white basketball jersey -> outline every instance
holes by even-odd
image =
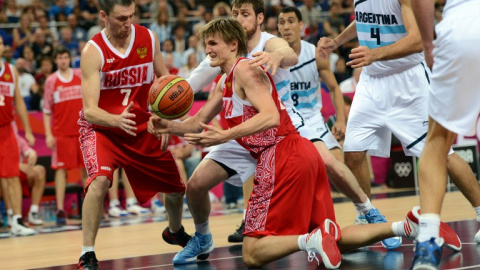
[[[383,0],[379,1],[369,0],[357,0],[355,3],[355,16],[357,33],[360,45],[369,47],[370,49],[389,45],[394,43],[407,35],[407,32],[402,17],[401,10],[401,6],[398,0]],[[421,63],[424,58],[423,52],[421,53],[415,53],[411,55],[397,59],[381,61],[377,61],[363,68],[364,73],[372,76],[379,75],[387,75],[397,73],[408,69]]]
[[[281,99],[284,104],[293,124],[297,129],[304,125],[304,119],[297,110],[296,111],[291,98],[290,87],[290,81],[291,77],[289,69],[284,69],[279,67],[276,72],[273,78],[278,95]],[[261,32],[261,37],[256,47],[249,53],[245,57],[249,58],[253,58],[252,56],[254,53],[264,51],[266,42],[272,38],[279,38],[266,32]]]
[[[320,82],[315,55],[315,46],[308,42],[302,40],[300,53],[298,57],[298,64],[295,66],[290,68],[291,78],[290,86],[291,92],[291,98],[296,109],[301,112],[304,117],[309,118],[314,116],[318,116],[322,107],[322,100],[317,90],[319,89]]]

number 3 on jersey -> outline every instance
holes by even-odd
[[[122,102],[123,107],[128,105],[128,101],[132,90],[130,89],[121,89],[120,92],[121,94],[125,94],[125,96]]]

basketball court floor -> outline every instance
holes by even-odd
[[[180,247],[168,245],[161,238],[161,232],[167,225],[164,216],[158,216],[117,220],[112,219],[103,221],[96,241],[96,253],[101,270],[146,269],[246,269],[241,258],[242,245],[227,243],[227,237],[239,224],[242,216],[240,209],[234,213],[223,211],[220,204],[214,204],[210,224],[216,247],[208,260],[188,265],[175,266],[171,263],[175,253],[179,251]],[[31,237],[12,237],[0,239],[0,269],[31,269],[54,270],[76,269],[76,263],[80,254],[81,244],[81,234],[79,221],[69,220],[69,226],[57,227],[52,224],[37,228],[39,234]],[[475,214],[468,201],[457,191],[447,193],[443,208],[442,217],[458,234],[463,244],[461,252],[453,252],[444,248],[440,269],[480,269],[480,244],[474,243],[474,235],[480,228],[480,224],[474,220]],[[413,257],[413,244],[411,240],[404,240],[403,246],[394,251],[386,251],[379,243],[344,255],[340,269],[410,269]],[[413,190],[400,190],[374,189],[373,203],[390,221],[403,220],[407,212],[420,201]],[[263,269],[325,269],[322,263],[318,265],[316,260],[308,262],[306,252],[298,252],[287,257],[266,265]],[[353,205],[342,196],[334,193],[335,209],[338,223],[342,228],[351,225],[355,216]],[[188,233],[193,233],[194,229],[192,220],[186,212],[183,223]]]

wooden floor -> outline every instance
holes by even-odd
[[[77,262],[81,249],[81,230],[72,230],[74,231],[41,234],[29,237],[12,237],[0,240],[0,269],[34,269],[52,266],[71,265]],[[162,221],[100,228],[96,244],[96,253],[99,260],[103,261],[117,259],[176,252],[180,250],[180,247],[168,245],[161,239],[161,232],[166,227],[167,221]],[[403,196],[396,198],[374,199],[373,203],[375,207],[379,208],[389,221],[403,220],[407,212],[414,206],[419,204],[418,196]],[[475,213],[466,199],[458,192],[451,192],[446,194],[442,215],[444,221],[474,220]],[[213,234],[216,247],[231,246],[227,241],[227,236],[233,232],[239,224],[242,216],[238,213],[226,215],[212,216],[210,220],[210,226]],[[341,227],[352,225],[355,215],[353,204],[349,202],[335,203],[337,221]],[[193,219],[185,219],[183,223],[188,233],[194,233]],[[473,230],[479,230],[480,224],[469,222],[474,226]],[[480,266],[480,260],[476,264]],[[131,223],[137,222],[133,219]],[[461,268],[465,269],[475,269],[473,268]]]

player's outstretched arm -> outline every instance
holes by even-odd
[[[376,61],[396,59],[401,58],[416,53],[421,52],[423,49],[419,30],[416,23],[413,13],[410,0],[399,0],[401,7],[402,17],[407,33],[407,35],[394,43],[389,45],[371,49],[365,46],[361,46],[352,50],[349,57],[353,59],[346,64],[356,69],[357,68],[367,66]]]
[[[434,0],[412,0],[412,7],[413,11],[422,39],[424,50],[426,62],[429,68],[432,69],[433,65],[433,54],[434,24]]]
[[[213,81],[217,75],[221,74],[221,69],[218,67],[210,67],[210,59],[208,55],[191,73],[189,78],[185,78],[192,88],[193,92],[197,93]]]
[[[263,70],[270,72],[274,76],[278,68],[288,68],[297,64],[298,62],[298,57],[292,48],[290,48],[287,42],[281,38],[271,38],[266,42],[264,51],[255,53],[251,56],[255,57],[250,61],[251,67],[259,67],[265,64],[265,69]]]
[[[331,39],[327,37],[322,37],[317,43],[317,52],[319,53],[320,57],[324,59],[328,57],[330,53],[337,49],[339,47],[357,37],[356,24],[354,20],[347,28],[334,39]]]
[[[346,118],[344,112],[344,104],[343,95],[333,73],[330,68],[330,63],[328,59],[321,59],[317,51],[316,59],[318,72],[321,79],[327,86],[330,91],[331,100],[336,112],[336,121],[331,130],[336,139],[343,139],[345,135],[346,129]],[[319,88],[318,91],[322,91]]]
[[[24,127],[25,133],[25,138],[27,139],[29,146],[33,146],[35,142],[35,138],[33,135],[30,125],[28,117],[28,114],[24,100],[20,93],[20,91],[18,85],[18,73],[15,67],[13,67],[13,71],[15,79],[14,99],[15,103],[15,109]]]
[[[133,102],[127,105],[124,111],[120,114],[111,114],[104,110],[98,107],[100,95],[100,73],[102,62],[100,54],[96,48],[90,43],[88,42],[81,55],[81,66],[82,78],[81,87],[84,113],[87,121],[94,124],[107,127],[117,127],[122,129],[128,134],[135,136],[136,124],[132,119],[135,118],[135,114],[129,112],[133,106]]]

